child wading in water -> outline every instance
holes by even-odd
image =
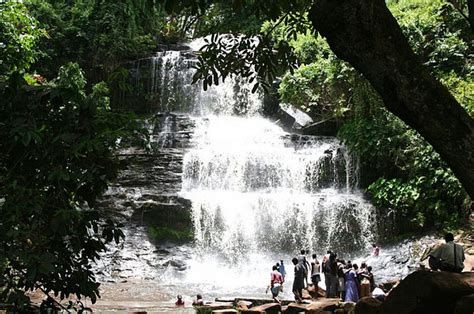
[[[181,295],[177,295],[177,301],[175,303],[176,306],[184,306],[185,304],[183,300],[182,301],[182,297]]]

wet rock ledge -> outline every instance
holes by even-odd
[[[424,270],[420,270],[409,275],[396,286],[388,295],[386,300],[382,302],[370,297],[361,298],[358,303],[348,302],[342,302],[338,299],[314,298],[316,294],[311,290],[304,303],[296,303],[289,301],[283,301],[281,305],[268,299],[261,299],[241,298],[229,299],[221,298],[212,303],[201,306],[195,308],[197,313],[210,313],[214,314],[225,313],[279,313],[350,314],[421,314],[425,313],[436,314],[472,314],[474,310],[474,272],[464,272],[460,274],[444,272],[435,272]]]

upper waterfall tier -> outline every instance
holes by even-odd
[[[220,114],[234,114],[255,115],[261,110],[262,104],[260,93],[251,93],[252,86],[238,77],[229,77],[217,86],[210,86],[207,91],[203,91],[201,83],[192,84],[193,76],[195,72],[193,65],[196,61],[196,55],[190,51],[164,51],[149,59],[138,60],[132,70],[135,81],[135,85],[141,87],[155,105],[155,110],[163,112],[186,112],[195,115]]]
[[[183,190],[200,190],[261,191],[283,190],[290,192],[300,193],[305,192],[309,193],[318,191],[322,188],[342,188],[349,190],[354,187],[356,180],[352,157],[348,153],[345,147],[335,138],[290,135],[268,120],[258,117],[211,116],[196,119],[196,127],[193,139],[195,149],[190,150],[184,157]]]

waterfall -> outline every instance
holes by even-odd
[[[191,85],[194,61],[189,52],[167,51],[158,53],[152,63],[152,92],[160,95],[160,109],[167,111],[180,111],[189,114],[194,124],[194,128],[189,149],[184,152],[181,196],[191,200],[195,242],[200,251],[219,251],[224,256],[228,257],[262,251],[293,252],[303,248],[318,252],[322,252],[330,248],[340,252],[349,252],[367,248],[374,239],[375,221],[374,209],[361,195],[357,188],[357,163],[347,150],[337,139],[330,137],[301,136],[287,133],[271,121],[261,116],[262,96],[258,93],[250,93],[251,86],[238,78],[227,78],[225,82],[203,91],[200,84]],[[171,131],[165,119],[160,136],[162,142]]]
[[[199,83],[191,85],[195,57],[191,51],[166,51],[157,53],[153,58],[140,60],[134,72],[148,91],[157,111],[150,126],[152,144],[158,148],[156,154],[150,157],[141,153],[134,158],[139,161],[121,174],[123,186],[110,191],[110,195],[117,192],[114,206],[134,210],[133,217],[138,217],[138,227],[131,229],[132,242],[141,237],[144,242],[148,239],[144,226],[159,223],[163,217],[175,222],[166,210],[190,210],[194,240],[189,244],[160,248],[155,251],[142,251],[151,245],[142,245],[126,241],[122,250],[109,254],[116,266],[121,258],[128,260],[140,246],[140,258],[133,261],[135,266],[127,268],[127,274],[135,269],[146,269],[149,278],[157,278],[169,291],[192,295],[200,292],[209,295],[240,295],[263,296],[264,289],[268,283],[271,266],[281,259],[285,260],[291,287],[291,258],[301,249],[307,249],[319,256],[329,249],[351,258],[357,251],[366,253],[376,235],[375,209],[364,197],[357,187],[358,175],[357,162],[337,138],[297,135],[286,132],[273,122],[261,115],[263,105],[261,92],[251,93],[251,86],[242,79],[229,77],[225,81],[204,91]],[[286,298],[291,296],[291,289],[286,288]],[[141,174],[139,180],[135,179],[137,171]],[[116,270],[103,270],[113,274]],[[148,70],[143,66],[148,62]]]
[[[288,134],[270,121],[261,117],[239,117],[224,115],[197,117],[192,147],[183,156],[183,172],[182,195],[192,201],[193,217],[196,245],[203,250],[216,250],[229,257],[257,251],[294,252],[302,248],[320,252],[329,248],[342,252],[348,252],[369,247],[373,239],[374,221],[373,207],[362,198],[355,188],[353,162],[343,145],[335,138],[298,136]]]

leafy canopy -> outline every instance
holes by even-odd
[[[136,129],[135,120],[132,116],[110,110],[107,86],[103,83],[92,85],[88,91],[84,73],[77,63],[68,63],[58,69],[57,75],[50,81],[39,75],[33,75],[29,73],[34,62],[45,52],[38,49],[39,39],[46,35],[24,4],[16,1],[0,2],[0,135],[0,217],[0,271],[0,303],[13,304],[16,311],[23,312],[29,300],[23,293],[36,288],[63,298],[73,294],[79,298],[88,296],[94,303],[99,295],[98,284],[92,271],[91,263],[99,258],[107,243],[118,241],[124,236],[117,225],[96,208],[95,201],[105,189],[109,181],[115,178],[118,166],[114,153],[122,139]],[[53,56],[61,54],[57,50]]]
[[[38,26],[37,22],[28,12],[24,4],[20,2],[12,1],[2,1],[0,4],[0,82],[4,81],[14,72],[24,73],[35,60],[38,56],[38,52],[36,49],[37,42],[44,33]]]
[[[94,302],[99,295],[98,284],[91,269],[90,262],[98,259],[106,244],[114,240],[118,243],[123,234],[110,220],[105,219],[95,207],[95,200],[107,188],[107,182],[115,177],[118,165],[113,155],[113,149],[117,147],[117,139],[125,134],[131,127],[129,117],[111,112],[108,105],[107,90],[104,84],[95,85],[91,94],[84,92],[85,81],[84,76],[77,64],[68,64],[60,69],[58,76],[53,82],[34,86],[28,85],[21,78],[11,77],[9,87],[0,89],[0,96],[3,100],[0,112],[2,118],[0,148],[2,152],[0,159],[0,195],[1,199],[0,212],[2,219],[0,223],[0,265],[5,265],[2,280],[6,286],[2,293],[2,299],[20,305],[27,301],[22,297],[25,290],[43,287],[46,293],[53,292],[63,298],[73,294],[88,297]]]

